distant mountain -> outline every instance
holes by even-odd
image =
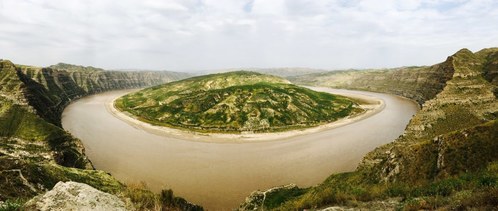
[[[90,66],[83,66],[70,64],[64,63],[57,63],[59,64],[52,65],[47,68],[49,68],[62,70],[71,71],[103,71],[105,70],[101,68],[97,68]]]
[[[298,76],[299,75],[310,74],[315,73],[326,72],[327,70],[320,69],[306,68],[300,68],[298,67],[294,68],[289,67],[285,68],[233,68],[217,70],[201,71],[200,74],[207,74],[220,73],[238,71],[249,71],[256,72],[264,74],[272,75],[282,77]]]
[[[334,121],[340,118],[363,111],[357,104],[346,98],[322,92],[318,92],[291,84],[286,80],[279,77],[252,72],[242,71],[232,72],[200,76],[149,88],[123,96],[116,101],[117,108],[127,112],[141,120],[157,125],[207,132],[238,133],[246,131],[257,132],[279,131],[314,126]]]
[[[417,67],[406,67],[383,69],[351,70],[347,70],[333,71],[296,76],[286,77],[294,83],[299,84],[317,86],[322,86],[346,89],[353,89],[389,93],[399,95],[416,100],[420,104],[433,97],[445,86],[446,81],[450,79],[451,75],[450,69],[447,62],[429,67],[425,66]]]

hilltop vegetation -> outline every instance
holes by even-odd
[[[442,63],[429,67],[362,72],[358,71],[324,74],[325,80],[319,75],[309,75],[292,80],[312,85],[328,85],[334,87],[346,87],[375,91],[400,92],[422,103],[422,109],[412,118],[403,135],[391,143],[380,147],[366,155],[359,167],[353,172],[333,175],[321,184],[307,189],[300,189],[303,193],[299,195],[294,194],[284,197],[277,192],[278,199],[266,198],[273,204],[262,204],[250,205],[278,210],[295,210],[331,207],[373,209],[404,209],[408,210],[431,209],[495,209],[498,205],[498,126],[497,118],[498,112],[497,87],[498,47],[473,53],[465,49],[459,51]],[[368,80],[372,81],[371,86],[365,86]]]
[[[237,133],[246,131],[257,132],[279,131],[314,126],[330,122],[362,111],[355,102],[343,97],[321,92],[317,92],[291,84],[287,81],[278,77],[251,72],[240,71],[196,77],[153,87],[123,96],[115,102],[116,107],[133,115],[141,120],[157,125],[194,130],[204,132],[210,132]]]

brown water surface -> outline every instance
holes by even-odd
[[[113,116],[106,108],[105,104],[129,91],[118,91],[104,93],[87,97],[74,102],[64,110],[62,122],[64,128],[83,141],[87,154],[97,169],[109,172],[121,181],[128,182],[146,182],[152,190],[157,191],[166,188],[174,189],[175,195],[181,196],[210,210],[229,210],[236,207],[253,191],[291,183],[304,187],[318,184],[334,173],[354,170],[363,156],[376,147],[392,141],[400,135],[411,117],[419,109],[413,101],[390,95],[366,92],[339,90],[324,88],[314,88],[323,91],[362,94],[376,97],[385,101],[385,108],[380,112],[366,119],[337,128],[274,141],[247,143],[211,143],[185,140],[153,134],[131,125]]]

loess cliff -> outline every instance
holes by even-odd
[[[24,66],[17,68],[20,78],[26,86],[26,96],[31,106],[37,110],[37,114],[49,121],[60,126],[60,120],[63,109],[73,100],[85,96],[106,91],[125,89],[141,88],[165,83],[185,78],[190,75],[182,73],[163,71],[105,71],[98,68],[78,66],[60,63],[47,68]]]
[[[498,207],[498,135],[498,113],[497,86],[498,48],[490,48],[474,53],[466,49],[461,50],[449,57],[445,62],[429,67],[414,67],[386,70],[350,71],[308,75],[290,78],[294,82],[317,86],[325,86],[393,93],[408,97],[420,103],[422,108],[410,121],[403,135],[389,144],[382,146],[367,154],[355,172],[332,175],[320,185],[306,189],[295,189],[290,195],[288,189],[272,190],[274,196],[266,197],[266,202],[251,201],[250,197],[240,208],[256,207],[279,210],[324,209],[363,209],[392,210],[403,209],[408,210],[431,209],[479,209],[490,210]]]
[[[322,86],[346,89],[351,89],[387,93],[398,95],[412,99],[422,104],[427,100],[432,98],[443,89],[446,83],[451,77],[453,73],[451,66],[452,59],[450,56],[447,61],[430,67],[405,67],[389,69],[375,70],[359,70],[335,71],[298,76],[289,77],[289,80],[297,84],[317,86]]]
[[[95,170],[86,156],[81,141],[75,138],[60,127],[60,118],[63,108],[73,100],[90,94],[112,90],[145,87],[183,78],[188,76],[180,73],[164,72],[110,72],[94,68],[69,65],[63,65],[66,69],[44,68],[16,65],[6,60],[0,60],[0,209],[14,210],[20,208],[25,201],[52,188],[60,181],[73,181],[87,184],[102,191],[120,196],[125,200],[131,201],[130,207],[141,209],[152,209],[152,207],[188,208],[192,210],[198,210],[202,208],[173,195],[172,190],[165,190],[166,195],[157,195],[147,190],[146,186],[126,186],[118,181],[106,172]]]

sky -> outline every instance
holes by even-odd
[[[444,61],[450,55],[463,47],[475,51],[489,47],[498,47],[498,1],[494,0],[165,0],[161,1],[145,0],[122,0],[118,1],[102,0],[0,0],[0,58],[8,59],[18,64],[46,66],[60,62],[100,67],[108,69],[126,69],[131,68],[184,71],[189,70],[207,70],[233,68],[304,67],[326,69],[369,68],[381,68],[420,65],[430,65]]]

